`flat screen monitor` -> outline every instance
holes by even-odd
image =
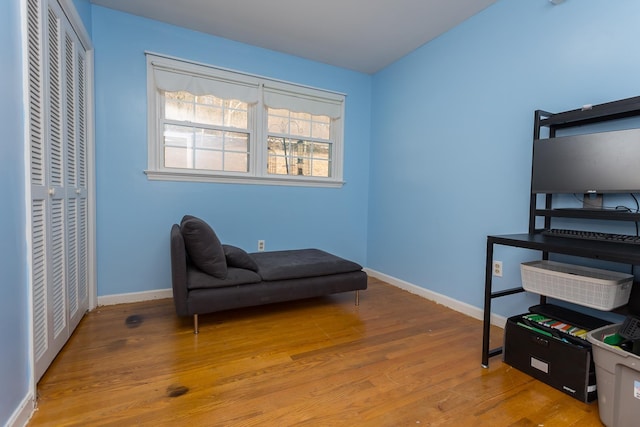
[[[567,136],[534,140],[532,175],[532,193],[578,193],[582,194],[597,193],[640,193],[640,128],[615,131]]]

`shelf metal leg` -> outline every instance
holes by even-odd
[[[488,368],[489,358],[490,329],[491,323],[491,311],[492,277],[493,247],[493,243],[490,238],[487,240],[486,257],[485,280],[484,313],[483,324],[482,364],[483,368]]]

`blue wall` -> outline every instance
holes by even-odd
[[[570,0],[556,7],[545,0],[503,0],[372,77],[89,5],[88,0],[73,0],[93,39],[95,50],[98,295],[107,295],[169,288],[168,234],[170,226],[188,212],[209,220],[223,241],[254,251],[257,239],[265,239],[268,250],[315,246],[349,257],[375,270],[481,308],[486,235],[526,231],[533,111],[539,108],[554,112],[639,95],[640,58],[638,54],[640,1]],[[347,93],[345,168],[346,185],[341,189],[187,183],[148,181],[143,172],[147,164],[145,50]],[[0,423],[4,424],[28,394],[28,317],[23,124],[22,110],[14,101],[22,98],[20,23],[18,1],[0,2],[0,53],[4,66],[0,68],[0,118],[4,135],[0,144],[0,179],[7,184],[0,215],[5,230],[0,243],[0,322],[7,327],[0,328],[0,383],[5,385],[0,405]],[[510,287],[519,280],[518,262],[536,255],[500,248],[495,257],[504,261],[505,278],[495,280],[496,286]],[[496,303],[496,311],[505,315],[522,310],[521,295]]]
[[[640,58],[638,54],[640,3],[635,0],[604,2],[597,0],[568,1],[556,7],[546,0],[502,0],[375,75],[373,86],[372,136],[367,267],[478,307],[483,307],[484,270],[486,235],[527,232],[533,115],[536,108],[555,112],[640,95]],[[512,287],[519,282],[519,262],[533,257],[532,253],[515,249],[503,250],[498,246],[495,258],[504,260],[504,278],[494,280],[495,289]],[[496,311],[506,315],[526,308],[520,295],[495,301]]]
[[[29,307],[27,293],[25,223],[25,172],[22,101],[22,72],[20,16],[19,1],[0,2],[0,61],[3,65],[0,69],[0,127],[2,131],[0,142],[0,180],[3,184],[3,199],[0,205],[0,221],[3,231],[0,240],[0,382],[2,388],[0,403],[0,425],[5,425],[29,393]]]
[[[236,245],[255,252],[259,238],[265,240],[267,250],[316,247],[347,257],[364,264],[366,260],[366,227],[368,199],[371,81],[370,76],[274,52],[94,6],[92,10],[92,31],[95,54],[98,296],[170,288],[169,229],[186,214],[200,216],[211,224],[222,242]],[[345,186],[340,189],[311,188],[279,186],[149,181],[143,171],[147,166],[146,62],[145,50],[269,77],[346,93],[345,152]]]
[[[92,25],[91,12],[92,6],[89,0],[73,0],[73,4],[81,19],[83,24],[89,35],[91,35],[92,31]]]

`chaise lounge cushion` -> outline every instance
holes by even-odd
[[[261,282],[261,277],[255,272],[245,269],[232,267],[228,267],[226,277],[222,279],[214,277],[198,269],[191,268],[187,270],[187,286],[188,290],[215,288],[219,288],[258,283]]]
[[[258,271],[258,266],[251,256],[247,252],[240,248],[230,245],[224,244],[222,245],[226,259],[227,267],[233,267],[247,269],[256,272]]]
[[[187,253],[192,262],[197,268],[214,277],[220,279],[226,278],[227,274],[227,266],[226,259],[222,245],[212,228],[204,221],[196,217],[185,215],[182,220],[180,226],[184,241]]]
[[[294,250],[259,252],[250,254],[253,259],[259,267],[258,272],[264,281],[269,281],[304,278],[322,276],[345,273],[356,271],[360,271],[362,268],[359,264],[339,257],[318,249],[300,249]]]

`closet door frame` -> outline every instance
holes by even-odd
[[[78,205],[78,199],[86,212],[86,221],[81,228],[70,229],[65,217],[63,230],[57,230],[64,235],[64,246],[62,264],[66,270],[71,262],[86,262],[86,276],[73,279],[86,282],[86,289],[89,311],[97,306],[96,286],[95,223],[94,124],[93,47],[89,36],[71,0],[21,0],[24,22],[30,19],[29,26],[25,25],[23,33],[24,68],[25,154],[26,191],[25,195],[29,272],[28,279],[30,338],[30,367],[31,377],[30,394],[35,405],[37,383],[39,379],[36,363],[41,354],[34,344],[37,325],[34,319],[35,307],[34,291],[38,275],[39,261],[34,258],[34,229],[37,236],[41,222],[33,219],[33,200],[42,199],[46,205],[59,197],[64,197],[62,211],[66,215],[67,201],[71,199],[70,205]],[[71,50],[72,75],[76,83],[77,73],[86,73],[83,88],[85,105],[82,132],[75,122],[69,124],[67,129],[62,129],[65,141],[67,132],[74,134],[74,150],[78,149],[76,142],[82,138],[85,157],[83,183],[82,187],[67,188],[67,176],[63,174],[63,183],[61,189],[49,183],[47,170],[41,171],[45,177],[41,185],[34,185],[32,178],[32,123],[31,118],[34,84],[31,83],[30,64],[36,62],[30,54],[29,44],[38,41],[39,70],[40,76],[39,89],[44,96],[39,105],[41,140],[44,166],[49,168],[49,108],[47,78],[49,66],[45,61],[49,47],[47,48],[49,5],[61,15],[60,19],[65,21],[63,26],[68,34],[72,34],[75,48]],[[68,330],[67,340],[84,313],[84,303],[80,312],[70,312],[68,305],[68,283],[65,271],[64,277],[65,311],[65,326]],[[85,254],[78,254],[70,259],[67,252],[68,239],[85,239]],[[67,127],[67,103],[61,102],[61,128]],[[62,167],[67,168],[68,157],[76,156],[76,152],[69,154],[63,141]],[[48,240],[42,245],[51,246],[49,224],[41,234]],[[65,62],[65,39],[63,35],[60,59]],[[76,107],[78,90],[73,89],[71,105]],[[30,28],[37,20],[38,35],[30,34]],[[78,63],[81,59],[84,63],[83,71],[78,68]],[[51,276],[50,272],[45,271],[47,281]],[[62,81],[70,76],[60,75]],[[47,259],[45,265],[47,270],[50,263]],[[66,100],[69,94],[62,96]],[[83,235],[78,236],[78,229]],[[46,212],[51,210],[47,205]]]

